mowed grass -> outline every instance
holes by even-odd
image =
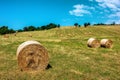
[[[9,38],[5,38],[2,36],[0,36],[0,80],[120,80],[120,26],[99,26],[97,27],[93,26],[95,27],[82,28],[84,27],[79,28],[69,27],[65,27],[48,30],[43,31],[25,32],[18,33],[15,37],[14,34],[9,34]],[[48,50],[49,54],[49,64],[53,67],[41,72],[38,71],[36,72],[28,72],[20,71],[17,64],[17,63],[16,53],[17,47],[23,42],[28,40],[36,40],[39,42]],[[100,40],[104,38],[111,39],[113,42],[113,48],[109,49],[103,48],[91,48],[87,47],[87,40],[92,37],[96,38]]]

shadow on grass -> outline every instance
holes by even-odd
[[[49,64],[48,64],[46,68],[47,71],[49,69],[53,67]]]

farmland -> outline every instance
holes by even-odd
[[[0,80],[119,80],[120,78],[120,26],[95,26],[93,27],[86,27],[88,28],[81,27],[77,28],[73,27],[64,27],[47,30],[42,31],[38,31],[20,32],[16,34],[16,36],[13,34],[8,34],[9,37],[5,38],[2,34],[0,37]],[[42,72],[36,71],[38,72],[32,72],[20,71],[17,64],[16,52],[17,48],[22,42],[26,41],[29,40],[35,40],[41,43],[48,51],[49,59],[49,63],[52,67]],[[92,37],[100,40],[105,38],[110,39],[113,41],[113,48],[108,49],[106,48],[91,48],[87,47],[87,40]]]

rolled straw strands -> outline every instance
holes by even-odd
[[[95,48],[101,47],[100,46],[100,41],[94,38],[90,38],[87,43],[88,47]]]
[[[113,41],[108,39],[103,39],[100,41],[101,47],[108,48],[112,48],[113,44]]]
[[[47,66],[49,61],[48,60],[48,52],[47,51],[39,42],[35,41],[27,41],[25,42],[20,45],[19,46],[17,50],[17,52],[18,66],[19,66],[21,70],[25,71],[30,70],[41,70],[39,71],[44,70],[45,70]]]

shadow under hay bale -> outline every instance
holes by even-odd
[[[100,41],[101,47],[108,48],[112,48],[113,46],[113,41],[108,39],[103,39]]]
[[[48,64],[46,68],[47,70],[53,67],[49,64]]]
[[[94,38],[90,38],[87,43],[87,46],[92,48],[96,48],[100,47],[100,41]]]
[[[39,70],[37,71],[45,70],[47,67],[49,62],[48,57],[48,52],[47,51],[39,42],[35,41],[27,41],[23,43],[18,47],[17,52],[18,65],[21,70],[22,71],[26,71],[30,70],[31,71],[36,70],[34,71]]]

